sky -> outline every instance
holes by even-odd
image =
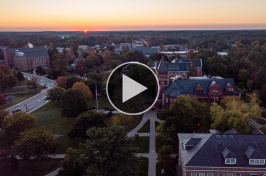
[[[81,31],[85,30],[92,31],[106,31],[115,30],[119,31],[126,30],[218,30],[253,29],[266,29],[266,0],[0,0],[0,31]]]

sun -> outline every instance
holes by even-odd
[[[87,29],[84,29],[85,34],[87,31]]]

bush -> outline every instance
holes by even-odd
[[[42,75],[46,74],[45,70],[41,67],[43,66],[38,66],[35,71],[37,75]]]

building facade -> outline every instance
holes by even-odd
[[[6,65],[10,67],[11,68],[17,68],[24,71],[32,70],[38,67],[38,66],[42,66],[44,68],[49,68],[51,64],[50,62],[50,58],[45,47],[35,47],[31,48],[9,48],[4,50],[4,54],[5,60]]]
[[[179,96],[184,95],[193,95],[201,102],[211,103],[212,102],[219,102],[226,96],[239,96],[239,93],[235,87],[235,84],[233,78],[226,78],[226,79],[219,77],[214,78],[202,77],[202,67],[201,63],[202,63],[200,59],[195,59],[195,64],[198,71],[198,77],[194,77],[188,78],[187,73],[191,64],[193,60],[189,62],[189,60],[185,59],[177,60],[175,59],[173,63],[165,63],[163,57],[161,61],[156,67],[156,73],[159,81],[160,89],[159,97],[155,105],[156,108],[169,108],[174,99]]]
[[[266,167],[265,163],[266,157],[266,152],[265,148],[266,144],[266,135],[253,135],[231,134],[192,134],[178,133],[179,143],[179,155],[177,168],[180,175],[183,176],[266,176]]]

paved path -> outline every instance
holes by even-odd
[[[134,134],[139,134],[139,136],[148,136],[150,139],[149,149],[149,153],[138,153],[137,156],[141,156],[146,157],[149,159],[148,174],[148,176],[156,176],[156,164],[157,160],[156,145],[155,141],[157,133],[155,131],[155,123],[156,121],[160,123],[162,122],[158,119],[157,114],[155,111],[150,111],[145,113],[141,121],[137,127],[136,127],[131,131],[128,134],[129,137],[133,137],[136,135]],[[150,133],[137,133],[137,132],[149,119],[150,121]]]

